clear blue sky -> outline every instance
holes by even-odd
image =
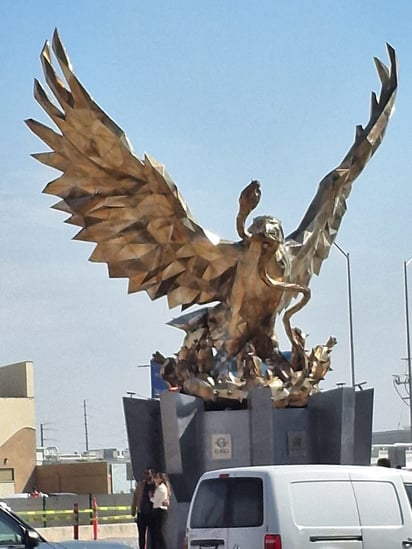
[[[151,302],[145,294],[127,295],[127,281],[108,279],[105,266],[88,263],[92,245],[71,241],[74,228],[63,223],[64,215],[49,208],[54,201],[40,191],[56,174],[29,157],[47,148],[24,127],[24,118],[46,119],[32,97],[33,77],[42,79],[39,56],[43,44],[58,27],[77,74],[96,101],[126,131],[138,155],[146,151],[165,164],[199,222],[224,238],[236,240],[235,223],[238,194],[252,177],[261,180],[263,193],[259,213],[274,214],[282,220],[287,233],[296,228],[323,175],[338,164],[352,143],[355,126],[368,120],[370,90],[380,90],[372,56],[387,62],[385,42],[396,48],[400,67],[400,81],[396,109],[383,144],[355,184],[337,241],[351,256],[356,379],[375,388],[375,429],[397,428],[408,423],[408,410],[392,388],[392,373],[404,373],[406,356],[402,263],[412,255],[411,222],[412,102],[412,3],[408,0],[389,1],[259,1],[157,2],[90,0],[81,2],[4,0],[0,2],[1,101],[0,272],[0,365],[32,359],[35,369],[37,423],[44,423],[46,444],[56,445],[63,451],[84,449],[83,400],[88,400],[89,446],[127,446],[121,400],[128,390],[148,395],[148,378],[136,365],[147,363],[155,350],[172,355],[181,346],[181,333],[165,323],[180,312],[168,310],[165,301]],[[323,385],[324,390],[350,380],[350,363],[345,258],[334,248],[317,279],[312,280],[312,301],[295,321],[309,334],[308,345],[319,344],[334,334],[340,342],[333,352],[333,370]]]

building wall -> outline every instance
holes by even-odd
[[[384,444],[407,443],[411,443],[411,433],[409,427],[408,429],[396,430],[391,430],[376,432],[372,433],[372,444]]]
[[[108,462],[80,462],[78,463],[69,463],[49,464],[36,467],[36,485],[42,492],[49,493],[59,493],[63,492],[81,494],[107,494],[111,492],[110,472]]]
[[[4,498],[15,493],[30,492],[35,487],[46,493],[69,492],[80,494],[110,494],[112,485],[110,473],[110,467],[106,461],[59,463],[55,463],[36,467],[36,443],[34,385],[34,370],[32,362],[21,362],[0,367],[0,499]],[[112,449],[107,451],[114,459],[118,454],[118,450]]]
[[[35,466],[35,430],[31,428],[22,428],[10,437],[0,447],[0,467],[12,469],[14,474],[14,491],[10,485],[5,494],[3,491],[3,496],[10,494],[11,489],[14,493],[26,492],[30,492],[35,484],[33,477]]]
[[[33,475],[35,466],[36,446],[35,416],[33,372],[33,362],[23,362],[4,366],[0,368],[0,469],[10,469],[14,476],[14,493],[29,491],[33,488]],[[13,486],[9,483],[0,486],[0,490],[5,496],[4,489],[9,493]],[[5,480],[6,474],[0,476]]]
[[[11,397],[26,398],[34,398],[34,380],[33,363],[26,361],[23,362],[7,365],[0,368],[0,397],[11,398]]]

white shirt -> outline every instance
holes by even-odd
[[[168,491],[166,485],[162,483],[158,485],[157,484],[154,494],[150,499],[153,504],[153,509],[157,509],[158,508],[166,510],[168,509],[168,506],[163,504],[164,501],[169,499],[168,495]]]

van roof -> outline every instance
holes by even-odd
[[[220,469],[210,471],[203,474],[201,478],[214,478],[220,476],[231,476],[231,474],[238,476],[242,474],[257,475],[262,474],[266,475],[305,476],[311,475],[318,476],[322,473],[331,474],[358,474],[366,478],[399,476],[412,483],[412,472],[404,470],[393,468],[382,467],[374,465],[346,465],[314,464],[298,465],[280,465],[250,466]]]

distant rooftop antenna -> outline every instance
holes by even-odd
[[[88,427],[87,406],[87,403],[85,399],[83,402],[84,418],[85,441],[85,447],[87,453],[89,450],[89,446]]]

